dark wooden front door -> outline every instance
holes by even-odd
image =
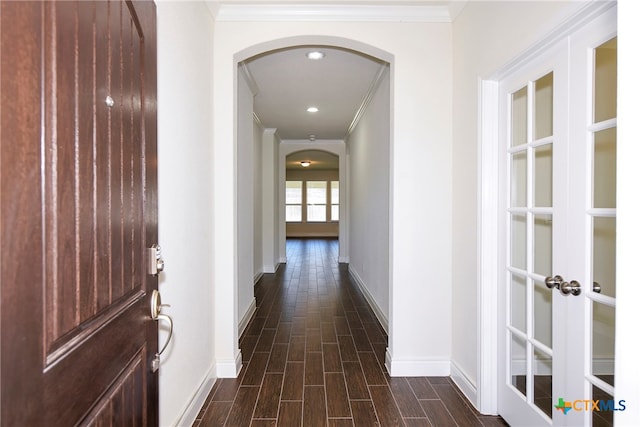
[[[157,349],[157,326],[150,316],[150,295],[158,280],[147,273],[146,249],[157,241],[156,118],[156,55],[155,6],[153,2],[107,1],[95,2],[1,1],[0,131],[0,273],[1,393],[0,422],[1,426],[158,425],[157,376],[150,365]]]

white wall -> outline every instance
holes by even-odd
[[[388,69],[380,82],[365,112],[347,141],[349,153],[349,237],[350,246],[349,255],[349,269],[368,297],[385,329],[388,328],[389,310],[389,253],[390,149],[390,85]]]
[[[238,78],[238,93],[237,100],[238,104],[237,127],[237,196],[237,255],[236,260],[238,279],[238,288],[237,292],[239,321],[241,326],[238,334],[242,334],[242,327],[246,326],[255,308],[255,301],[253,289],[255,272],[254,267],[254,238],[258,235],[254,232],[255,220],[255,211],[254,176],[260,174],[255,169],[257,163],[262,161],[257,157],[254,134],[253,103],[254,96],[242,72]]]
[[[262,204],[263,196],[263,173],[262,169],[263,161],[263,127],[255,120],[253,120],[253,201],[254,210],[253,223],[253,232],[254,230],[253,246],[254,250],[253,255],[253,263],[254,283],[260,278],[263,272],[263,246],[262,242],[263,236],[263,208]]]
[[[279,178],[278,159],[278,149],[280,141],[274,128],[264,130],[262,138],[262,236],[263,273],[275,273],[280,262],[279,251],[279,200],[278,182]]]
[[[214,198],[215,234],[216,356],[227,364],[238,360],[237,339],[237,314],[229,307],[236,307],[234,290],[238,282],[234,269],[236,213],[227,207],[233,206],[237,193],[233,185],[236,175],[235,160],[234,123],[237,62],[267,50],[298,44],[329,44],[360,50],[391,63],[392,110],[391,211],[392,233],[390,239],[391,260],[390,271],[390,342],[388,362],[392,375],[445,375],[449,373],[451,349],[451,128],[452,53],[451,46],[451,25],[446,23],[386,22],[249,22],[220,20],[215,23],[214,50]],[[414,197],[417,184],[424,197]],[[413,167],[417,158],[421,167]],[[416,327],[422,332],[416,337]]]
[[[547,34],[576,10],[577,2],[494,2],[474,1],[468,3],[453,24],[453,171],[453,324],[452,362],[457,373],[472,388],[476,387],[478,374],[477,366],[478,340],[476,324],[478,297],[477,289],[478,283],[477,218],[478,200],[481,196],[478,192],[478,92],[479,79],[488,77],[528,47]]]
[[[211,169],[212,149],[212,58],[210,46],[213,35],[213,18],[204,4],[197,2],[157,2],[158,34],[158,167],[159,199],[159,238],[167,268],[160,276],[160,287],[163,303],[171,304],[162,311],[173,317],[175,324],[173,339],[163,356],[159,373],[160,389],[160,426],[175,425],[181,419],[188,421],[189,415],[195,416],[213,383],[213,318],[211,308],[213,301],[213,236],[212,173]],[[161,326],[160,346],[166,338],[166,326]]]

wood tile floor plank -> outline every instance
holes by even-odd
[[[287,243],[287,264],[282,265],[275,274],[264,274],[255,287],[256,313],[239,341],[244,366],[237,379],[218,379],[193,425],[199,427],[272,427],[311,427],[316,426],[347,427],[404,426],[408,427],[489,426],[507,425],[501,418],[481,415],[467,402],[449,377],[390,378],[386,371],[384,360],[388,338],[357,286],[353,283],[346,264],[338,264],[338,242],[331,239],[289,239]]]

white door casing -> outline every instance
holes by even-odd
[[[593,412],[585,410],[550,410],[548,402],[535,404],[541,387],[533,387],[537,376],[553,372],[553,407],[561,396],[567,401],[592,399],[592,383],[601,389],[595,393],[612,400],[613,389],[599,374],[613,371],[613,359],[596,354],[593,362],[590,353],[599,351],[591,336],[612,348],[612,329],[597,331],[608,325],[602,318],[591,321],[592,304],[598,305],[597,312],[616,303],[610,296],[594,293],[590,285],[602,271],[592,273],[592,260],[615,244],[615,225],[607,227],[612,238],[603,245],[601,237],[592,238],[592,221],[606,222],[615,217],[615,206],[602,208],[592,203],[593,134],[615,128],[615,118],[601,123],[592,120],[591,95],[594,49],[616,35],[616,8],[614,3],[601,3],[584,9],[569,23],[516,59],[489,80],[481,81],[480,182],[480,219],[479,260],[480,268],[479,376],[478,408],[485,413],[500,413],[515,425],[542,425],[552,423],[547,415],[552,411],[555,425],[589,425]],[[536,117],[534,97],[537,80],[553,69],[553,135],[537,138],[531,125]],[[545,146],[553,147],[553,206],[536,203],[534,164]],[[526,145],[515,149],[508,140],[512,137],[508,115],[513,93],[523,88],[528,94],[527,120],[529,124]],[[549,346],[535,334],[541,320],[533,315],[546,291],[553,300],[553,345]],[[534,246],[543,228],[536,219],[548,219],[553,225],[553,267],[537,265],[536,258],[543,254]],[[562,274],[565,281],[575,280],[583,284],[581,296],[564,296],[558,290],[548,291],[544,285],[544,276]],[[511,251],[513,241],[507,230],[514,214],[524,221],[514,229],[525,244],[520,251]],[[524,344],[528,358],[506,358],[512,337]],[[514,319],[505,303],[513,298],[519,299],[526,310]],[[513,375],[528,373],[526,385],[510,386]],[[513,185],[507,175],[512,169],[522,177]],[[507,267],[507,259],[522,257],[521,265]],[[524,196],[514,195],[511,187],[522,187]],[[553,354],[552,367],[545,366],[544,359]],[[514,275],[521,278],[519,287],[514,285],[510,279]],[[510,196],[523,197],[519,203],[511,204]],[[608,269],[615,271],[615,256]],[[499,370],[501,374],[497,379],[490,374]],[[596,162],[602,170],[603,159]],[[599,225],[595,234],[603,234]],[[499,312],[497,319],[491,312]],[[539,408],[546,405],[546,413]]]

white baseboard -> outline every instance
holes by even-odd
[[[369,292],[366,286],[363,281],[355,270],[349,265],[349,272],[354,281],[357,285],[360,290],[363,294],[369,305],[372,309],[378,320],[386,333],[388,334],[388,320],[381,309],[376,302],[373,297]]]
[[[450,360],[419,359],[406,359],[402,360],[392,358],[388,350],[387,351],[385,357],[385,364],[391,377],[404,377],[427,376],[451,376],[451,364]]]
[[[279,263],[282,264],[286,264],[287,262],[287,258],[285,255],[284,257],[280,257]]]
[[[216,362],[216,366],[215,370],[217,378],[237,378],[241,370],[242,366],[242,356],[239,350],[235,358],[236,359],[218,360]]]
[[[238,325],[238,332],[239,336],[241,336],[248,325],[252,317],[256,310],[256,302],[255,297],[254,297],[251,302],[245,313],[242,317]]]
[[[171,425],[180,426],[192,426],[214,385],[217,378],[215,375],[215,364],[213,364],[205,376],[202,382],[194,395],[182,413],[182,414],[176,423],[172,423]],[[161,425],[165,424],[161,420]]]
[[[266,274],[271,274],[276,273],[280,265],[280,263],[276,263],[275,265],[263,265],[263,272]]]
[[[348,265],[349,261],[349,257],[347,256],[340,256],[338,261],[340,262],[338,263],[347,263]]]
[[[472,383],[464,373],[457,365],[453,360],[451,363],[451,378],[458,387],[462,392],[470,403],[478,410],[477,401],[477,390],[476,386]]]
[[[261,271],[254,274],[254,285],[258,283],[258,281],[262,278],[263,274],[263,272]]]

